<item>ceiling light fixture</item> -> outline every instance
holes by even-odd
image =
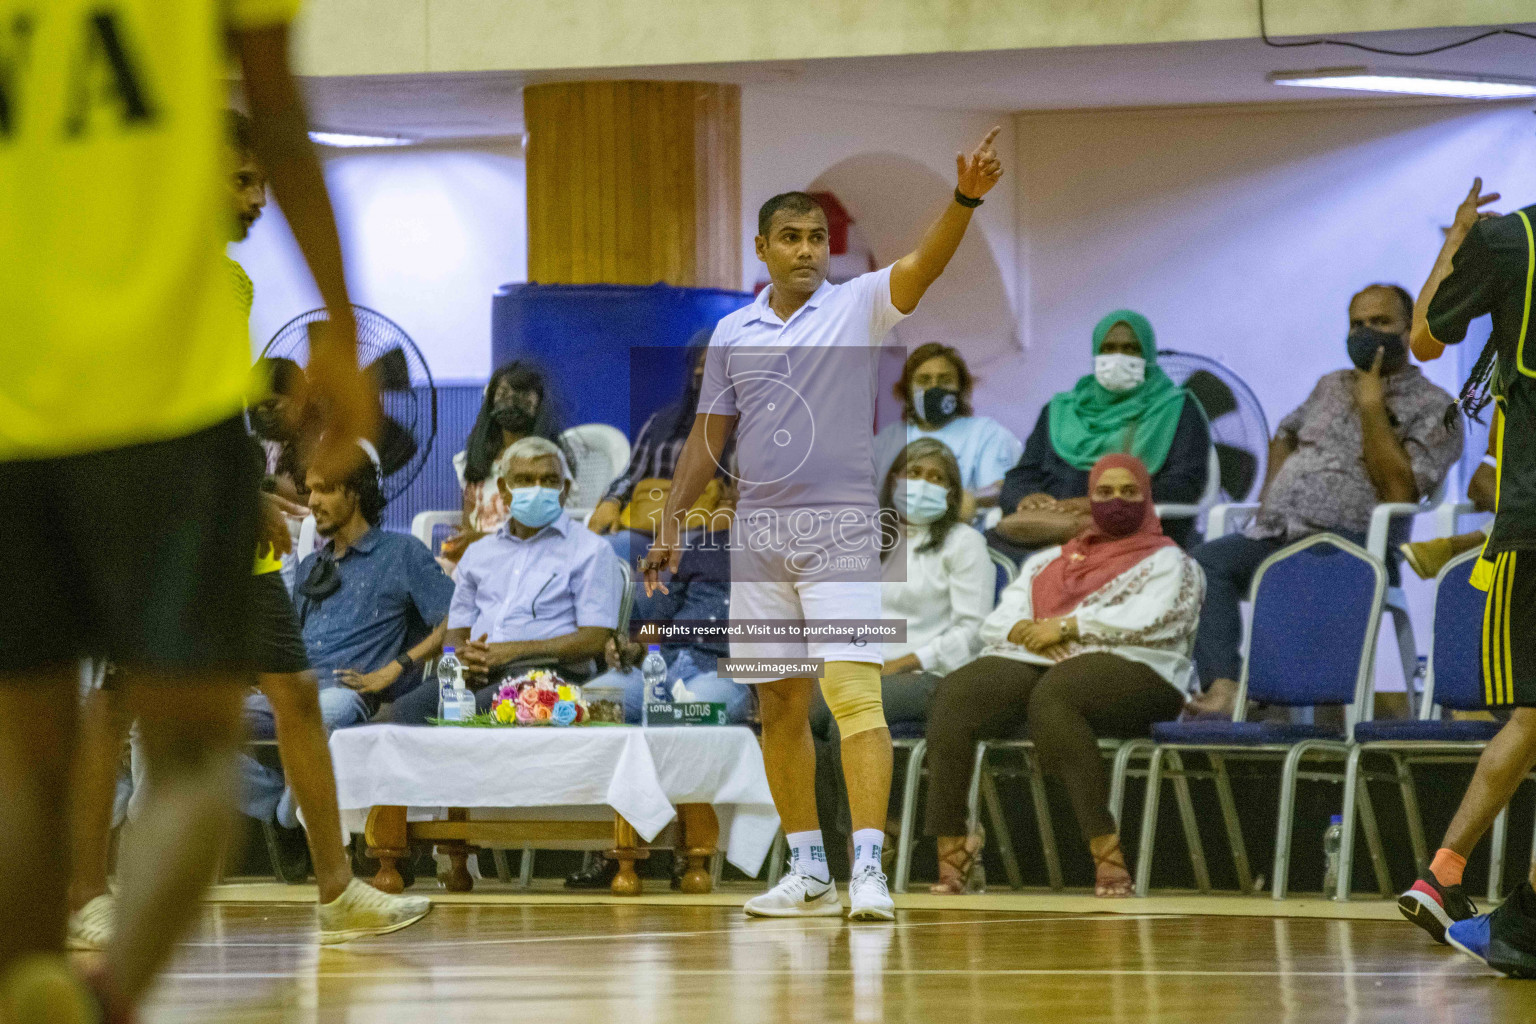
[[[309,131],[309,138],[314,144],[338,148],[371,148],[408,146],[414,144],[416,140],[399,136],[382,136],[322,131]]]
[[[1536,97],[1536,81],[1480,76],[1407,71],[1393,72],[1377,72],[1364,67],[1347,67],[1298,72],[1275,72],[1267,77],[1275,85],[1478,100],[1500,100]]]

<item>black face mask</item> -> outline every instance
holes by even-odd
[[[497,406],[492,410],[491,417],[494,424],[502,430],[512,433],[525,435],[532,432],[535,424],[535,415],[519,401]]]
[[[959,415],[960,396],[958,391],[940,387],[918,388],[914,390],[914,405],[920,417],[931,426],[942,427]]]
[[[1369,371],[1373,365],[1378,348],[1383,350],[1382,373],[1391,373],[1401,368],[1406,362],[1406,348],[1402,336],[1385,332],[1362,325],[1352,328],[1347,338],[1347,349],[1349,357],[1356,367],[1363,371]]]

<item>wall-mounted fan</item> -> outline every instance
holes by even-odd
[[[436,387],[426,362],[414,342],[399,325],[371,308],[353,305],[357,326],[358,363],[374,376],[380,392],[384,418],[378,450],[385,483],[385,497],[390,500],[403,493],[424,467],[436,436],[438,411]],[[327,311],[322,308],[303,313],[284,324],[262,350],[261,358],[286,358],[307,367],[311,333],[329,320]]]
[[[1207,415],[1220,466],[1221,487],[1225,500],[1241,502],[1256,500],[1265,478],[1270,433],[1262,407],[1252,390],[1227,366],[1212,357],[1161,349],[1158,354],[1159,365],[1174,382],[1181,385],[1199,400]]]

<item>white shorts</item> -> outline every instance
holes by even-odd
[[[881,619],[882,594],[880,582],[788,581],[759,582],[734,580],[731,585],[730,616],[733,621],[759,619],[801,621],[809,619],[853,619],[874,622]],[[884,664],[881,642],[863,641],[826,643],[798,641],[742,642],[732,640],[730,645],[731,658],[820,658],[826,661],[845,661]]]

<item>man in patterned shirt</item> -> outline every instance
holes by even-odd
[[[1242,628],[1239,607],[1261,562],[1283,547],[1318,532],[1334,532],[1363,545],[1374,505],[1384,502],[1415,502],[1436,490],[1462,451],[1463,431],[1460,422],[1444,423],[1451,396],[1428,380],[1408,358],[1407,341],[1413,314],[1413,298],[1399,286],[1372,284],[1354,296],[1349,306],[1348,356],[1356,367],[1325,374],[1304,404],[1282,420],[1270,445],[1267,479],[1257,514],[1243,533],[1212,539],[1190,552],[1206,571],[1207,588],[1194,655],[1204,693],[1190,704],[1199,713],[1229,715],[1235,705]]]

